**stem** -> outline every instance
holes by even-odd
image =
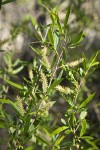
[[[75,105],[76,103],[76,101],[79,94],[82,83],[82,79],[80,83],[78,86],[77,92],[75,98],[74,102],[75,100]]]
[[[49,83],[49,86],[47,87],[50,87],[51,83],[56,72],[58,68],[59,63],[61,59],[63,52],[64,51],[62,51],[58,58],[58,60],[56,65],[55,70],[53,74]]]

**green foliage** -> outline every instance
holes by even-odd
[[[12,2],[15,2],[17,0],[0,0],[0,8],[1,10],[1,6]]]
[[[12,150],[13,149],[24,149],[28,150],[34,149],[34,150],[39,148],[45,150],[53,150],[66,149],[71,150],[75,149],[79,150],[88,148],[93,149],[99,149],[96,145],[92,136],[87,134],[88,126],[88,122],[86,117],[88,112],[87,111],[88,108],[87,105],[93,98],[95,94],[90,94],[84,101],[84,97],[80,98],[80,93],[82,92],[82,88],[83,80],[87,78],[92,69],[94,70],[99,63],[96,60],[97,55],[89,62],[84,53],[81,58],[71,62],[69,62],[67,56],[69,51],[76,47],[81,43],[84,38],[84,34],[81,30],[74,38],[74,41],[71,36],[69,42],[67,37],[68,25],[68,19],[71,11],[69,7],[65,16],[64,23],[62,23],[59,17],[56,9],[49,10],[51,21],[49,25],[45,26],[44,30],[45,36],[42,32],[37,22],[31,17],[32,23],[37,31],[37,37],[42,46],[35,48],[30,43],[30,47],[35,54],[37,58],[33,58],[33,62],[24,62],[17,60],[13,64],[11,57],[7,54],[6,58],[4,57],[5,63],[9,62],[8,71],[10,75],[14,75],[20,71],[26,66],[28,69],[29,79],[23,76],[24,82],[21,86],[19,83],[14,82],[8,77],[6,69],[5,76],[1,76],[4,82],[11,86],[20,90],[17,96],[5,99],[1,94],[0,102],[2,105],[2,108],[0,112],[0,128],[6,128],[9,133],[9,141],[8,148]],[[53,116],[49,110],[52,110],[53,105],[58,103],[54,96],[58,94],[65,101],[66,105],[66,111],[61,118],[61,123],[54,123]],[[15,114],[8,113],[6,109],[5,110],[3,106],[6,105],[10,105],[12,110]],[[69,84],[62,85],[62,82],[68,80]],[[23,65],[15,70],[14,68],[18,64]],[[27,148],[29,141],[32,146]],[[65,73],[65,79],[63,76]],[[85,142],[84,144],[83,139]]]

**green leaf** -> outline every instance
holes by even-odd
[[[95,62],[97,57],[100,52],[100,51],[97,51],[96,55],[95,55],[90,64],[90,68],[93,64],[97,63]]]
[[[63,95],[63,96],[66,101],[72,108],[76,106],[74,104],[72,100],[73,99],[67,98],[65,98],[67,97]]]
[[[84,139],[86,139],[93,140],[94,138],[90,136],[83,136],[79,138]]]
[[[67,129],[69,127],[65,126],[61,126],[63,127],[60,127],[53,131],[51,135],[52,136],[61,132]]]
[[[68,28],[67,27],[67,25],[70,13],[70,6],[69,6],[67,11],[66,14],[64,22],[64,29]]]
[[[1,103],[10,104],[11,102],[12,101],[5,99],[1,99],[0,97],[0,101]]]
[[[56,15],[57,23],[57,25],[59,29],[60,33],[62,33],[62,28],[59,17],[60,16]]]
[[[40,121],[39,119],[35,119],[35,121],[33,123],[34,126],[37,127],[39,125]]]
[[[56,141],[54,145],[58,145],[56,146],[60,145],[61,141],[66,137],[64,136],[60,136],[62,137],[59,137]]]
[[[6,126],[6,122],[2,119],[0,117],[0,128],[5,128]]]
[[[83,68],[85,69],[83,69],[86,73],[87,69],[87,66],[88,68],[87,63],[87,59],[84,53],[82,53],[82,57],[84,58],[83,63]]]
[[[25,148],[25,150],[33,150],[33,146],[28,146],[30,147]]]
[[[33,25],[33,26],[38,27],[38,25],[35,19],[31,16],[31,21]]]
[[[17,106],[15,102],[14,104],[11,100],[3,99],[0,98],[0,101],[1,103],[10,104],[17,113],[18,115],[19,113],[22,117],[22,113],[21,113],[19,108]]]
[[[93,98],[95,94],[94,92],[93,94],[92,94],[84,101],[83,102],[79,107],[80,108],[84,107],[84,105],[85,107],[87,103],[88,104]]]
[[[35,137],[41,141],[43,142],[41,143],[46,143],[44,144],[49,145],[49,143],[39,136],[35,134]]]
[[[59,36],[57,32],[57,31],[53,34],[54,46],[55,51],[56,50],[58,45],[59,40]]]
[[[82,111],[79,117],[80,120],[86,119],[84,118],[87,116],[87,112],[86,111]]]
[[[17,106],[16,103],[10,102],[11,105],[15,111],[18,115],[23,116],[22,112],[20,110]]]
[[[31,15],[31,19],[32,23],[35,28],[37,38],[43,40],[42,34],[41,33],[41,29],[40,29],[38,24],[32,16]]]
[[[62,59],[64,63],[65,61],[66,63],[67,54],[66,53],[66,49],[63,49]]]
[[[57,18],[56,12],[56,8],[54,8],[50,13],[50,17],[52,21],[53,24],[57,23],[56,22],[56,16]]]
[[[21,61],[18,59],[11,65],[14,67],[16,67]]]
[[[98,150],[99,150],[95,143],[94,142],[89,140],[90,139],[83,139],[94,148],[91,149]]]
[[[52,33],[51,28],[49,28],[48,33],[48,38],[50,42],[50,43],[52,46],[54,42]]]
[[[69,129],[65,131],[66,132],[64,133],[70,135],[68,134],[72,133],[72,130],[69,130]]]
[[[72,44],[76,43],[75,44],[80,42],[83,38],[83,31],[81,31],[76,37],[74,43]]]
[[[61,71],[58,76],[58,79],[61,79],[63,74],[64,70],[61,70]]]
[[[56,53],[52,61],[51,68],[51,69],[55,66],[57,59],[57,55]]]
[[[69,126],[73,126],[73,122],[76,121],[75,115],[74,112],[71,112],[69,117],[68,120],[68,124]]]
[[[13,86],[19,89],[23,89],[24,88],[20,85],[11,81],[4,79],[4,81]]]
[[[15,1],[17,0],[6,0],[2,2],[2,5],[10,3]]]
[[[91,64],[91,67],[95,66],[100,64],[100,62],[93,62],[95,63]]]
[[[48,93],[51,89],[52,90],[63,80],[61,79],[56,79],[50,86],[48,89]]]
[[[69,99],[67,99],[66,97],[66,103],[67,101],[69,105],[73,107],[75,107],[74,103],[73,103],[72,99],[67,98]]]
[[[25,67],[21,66],[15,70],[14,69],[12,73],[15,74],[19,73],[19,72]]]
[[[30,125],[29,131],[31,132],[35,130],[35,126],[33,124],[31,127]]]
[[[66,121],[62,118],[61,117],[61,122],[65,125],[66,125]]]
[[[40,55],[40,52],[36,49],[31,46],[30,47],[33,51],[34,52],[38,55]]]
[[[0,128],[5,128],[5,124],[4,124],[0,122]]]
[[[86,120],[84,119],[82,123],[82,127],[80,133],[80,138],[86,131]]]
[[[72,44],[68,47],[73,48],[74,48],[83,40],[85,36],[82,30],[76,37]]]
[[[24,133],[26,133],[28,131],[30,124],[30,116],[28,115],[25,120],[25,121]]]

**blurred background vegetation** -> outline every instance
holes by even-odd
[[[16,0],[12,3],[9,3],[1,6],[0,15],[0,70],[0,74],[6,75],[14,80],[18,82],[22,82],[22,75],[28,77],[27,70],[19,67],[19,61],[16,59],[26,60],[31,62],[33,57],[34,57],[32,52],[29,47],[30,42],[34,47],[38,47],[36,34],[31,22],[31,15],[36,19],[38,23],[41,28],[42,32],[44,32],[42,26],[50,23],[49,13],[46,8],[50,9],[57,8],[60,17],[63,22],[65,16],[66,10],[69,5],[71,6],[71,13],[68,24],[71,32],[67,34],[72,35],[72,40],[74,37],[73,33],[76,35],[79,31],[83,30],[86,36],[85,39],[79,47],[71,49],[72,50],[67,52],[69,53],[68,60],[71,61],[81,57],[81,53],[84,52],[89,59],[89,60],[93,58],[95,54],[100,48],[100,0]],[[89,106],[88,114],[87,118],[89,119],[89,133],[96,139],[95,142],[100,149],[100,66],[98,66],[94,73],[88,79],[88,81],[84,81],[83,89],[84,91],[82,94],[87,97],[91,91],[96,93],[95,99],[91,103]],[[65,108],[64,107],[65,103],[64,103],[63,99],[59,99],[57,105],[50,111],[56,116],[56,120],[59,124],[59,118],[63,112]],[[0,150],[6,150],[7,136],[6,131],[2,129],[2,132],[0,132]],[[0,95],[2,94],[4,95],[9,91],[4,85],[2,86],[3,81],[0,79],[1,86],[0,87]],[[13,96],[17,94],[17,91],[14,91],[14,89],[10,89],[8,94]],[[14,66],[13,64],[13,60],[17,60]],[[100,55],[99,53],[98,58],[100,62]],[[2,72],[2,68],[6,69]],[[62,112],[58,111],[62,108]],[[17,69],[17,71],[13,71]]]

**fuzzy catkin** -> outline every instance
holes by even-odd
[[[45,74],[41,71],[41,76],[42,86],[43,92],[46,92],[48,87],[48,84],[47,79]]]
[[[73,93],[73,91],[68,87],[64,87],[60,85],[58,85],[57,87],[56,85],[56,90],[57,90],[62,93],[67,95]]]
[[[19,107],[20,112],[22,115],[23,116],[25,112],[22,101],[22,100],[18,95],[17,100],[17,102],[16,102],[18,109]]]

